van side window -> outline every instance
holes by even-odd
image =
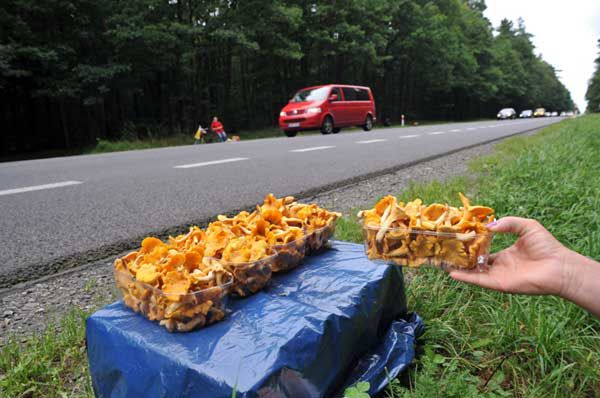
[[[361,101],[370,101],[370,97],[368,91],[365,89],[358,89],[357,93],[357,97],[356,100]]]
[[[335,101],[341,101],[342,99],[341,91],[339,87],[335,87],[331,89],[330,96],[334,94],[337,94],[338,99]]]
[[[342,90],[343,90],[344,98],[345,101],[355,101],[357,100],[356,96],[356,89],[348,87],[343,87]]]

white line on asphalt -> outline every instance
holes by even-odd
[[[74,185],[82,184],[84,182],[78,181],[66,181],[62,182],[47,184],[26,187],[4,190],[0,191],[0,196],[28,192],[56,188]]]
[[[443,131],[434,131],[436,132],[431,132],[427,134],[429,135],[439,135],[447,133]]]
[[[200,163],[186,164],[182,165],[174,166],[174,168],[179,168],[184,169],[198,167],[202,167],[204,166],[217,164],[234,162],[241,161],[249,159],[250,158],[245,158],[241,157],[243,158],[231,158],[213,161],[202,162]]]
[[[469,127],[468,129],[467,127],[467,130],[472,131],[472,130],[476,130],[477,129],[473,127]]]
[[[400,139],[402,139],[415,138],[421,136],[418,134],[416,135],[409,135],[397,137]]]
[[[383,142],[387,141],[387,139],[371,139],[373,140],[356,141],[357,144],[368,144],[372,143]]]
[[[459,132],[463,130],[460,129],[452,129],[454,130],[450,130],[450,132]]]
[[[492,128],[496,126],[493,125],[488,125],[484,127],[488,128]]]
[[[322,150],[336,147],[334,146],[319,146],[317,147],[313,147],[298,149],[291,150],[288,152],[307,152],[311,151]]]

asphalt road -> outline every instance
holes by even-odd
[[[379,129],[369,132],[357,131],[328,136],[314,135],[266,139],[233,143],[191,146],[4,163],[0,163],[0,288],[99,258],[127,249],[146,234],[167,232],[212,218],[217,214],[248,207],[260,201],[269,191],[277,195],[305,194],[413,163],[463,148],[558,122],[559,118],[444,124],[416,127]]]

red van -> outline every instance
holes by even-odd
[[[285,107],[280,111],[279,126],[288,137],[294,137],[298,131],[321,129],[322,134],[338,133],[342,127],[357,126],[361,127],[366,131],[371,130],[376,119],[375,104],[370,87],[333,84],[305,88],[297,92]]]

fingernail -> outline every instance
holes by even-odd
[[[498,223],[497,221],[493,221],[493,222],[487,224],[486,227],[488,228],[495,227]]]

